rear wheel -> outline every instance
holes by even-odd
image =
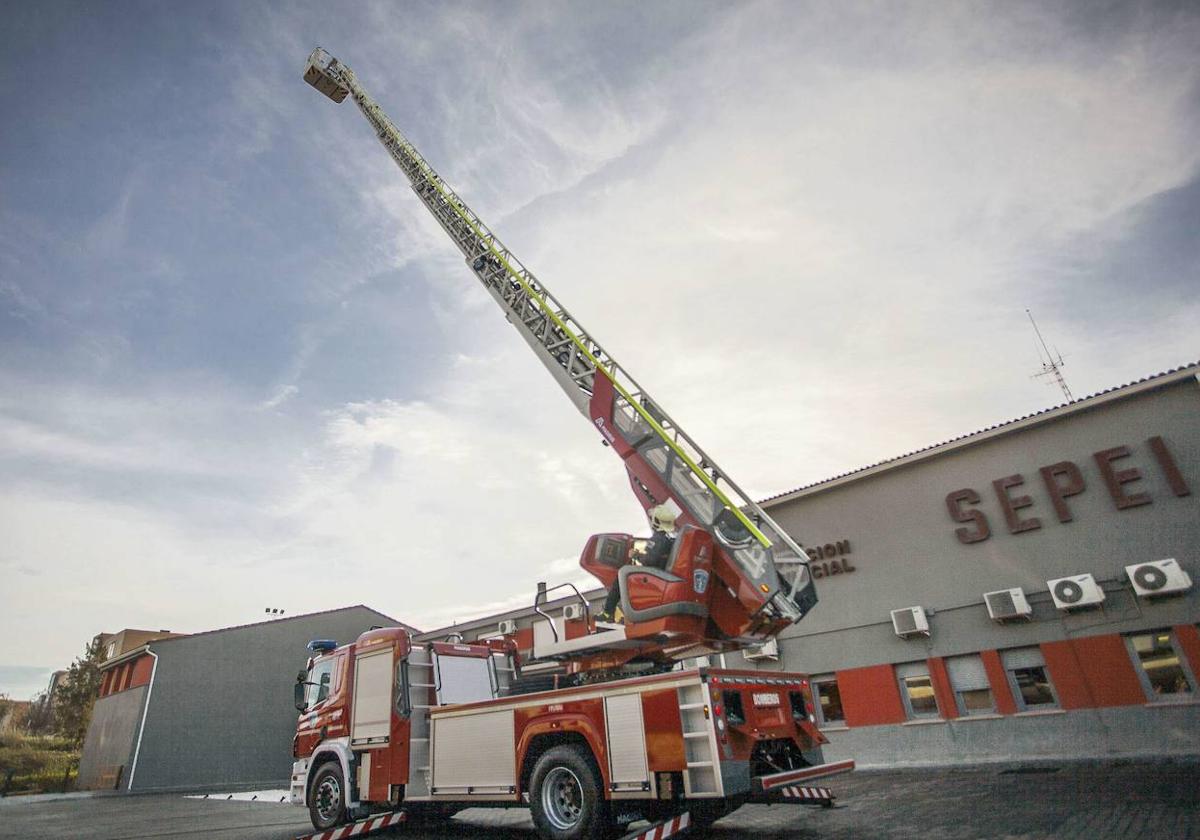
[[[601,840],[609,835],[612,829],[609,804],[604,798],[601,778],[588,752],[578,745],[562,745],[550,749],[539,758],[532,773],[530,803],[533,821],[540,835],[548,840]]]
[[[327,830],[344,822],[346,817],[346,803],[345,784],[340,763],[336,761],[323,763],[317,770],[313,780],[309,801],[310,820],[317,830]]]

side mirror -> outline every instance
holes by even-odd
[[[296,709],[302,713],[306,707],[305,693],[306,695],[306,684],[304,680],[305,673],[301,672],[298,676],[297,682],[294,686],[294,704]]]

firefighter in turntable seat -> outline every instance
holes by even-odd
[[[648,512],[653,533],[640,557],[642,566],[665,570],[669,564],[676,539],[676,513],[665,505],[660,505],[653,508]],[[612,583],[602,611],[597,617],[601,621],[614,622],[617,618],[617,612],[620,601],[620,578]]]

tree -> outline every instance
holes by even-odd
[[[83,743],[91,716],[92,708],[98,695],[101,680],[100,665],[104,659],[103,649],[98,639],[93,639],[86,648],[84,654],[72,663],[65,678],[56,689],[51,700],[54,712],[56,731],[77,746]]]
[[[32,698],[26,713],[23,728],[29,735],[46,735],[52,733],[54,721],[48,695],[44,692]]]

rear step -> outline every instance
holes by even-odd
[[[774,789],[767,793],[761,793],[751,797],[748,801],[757,804],[779,804],[783,803],[817,805],[829,808],[833,806],[836,797],[829,788],[820,787],[798,786],[794,785]]]
[[[403,823],[407,820],[407,813],[404,809],[384,814],[378,814],[351,824],[296,837],[295,840],[344,840],[342,838],[363,837]]]
[[[852,771],[855,767],[854,759],[813,766],[757,777],[752,780],[754,794],[773,794],[782,788],[795,785],[801,782],[835,775]]]

